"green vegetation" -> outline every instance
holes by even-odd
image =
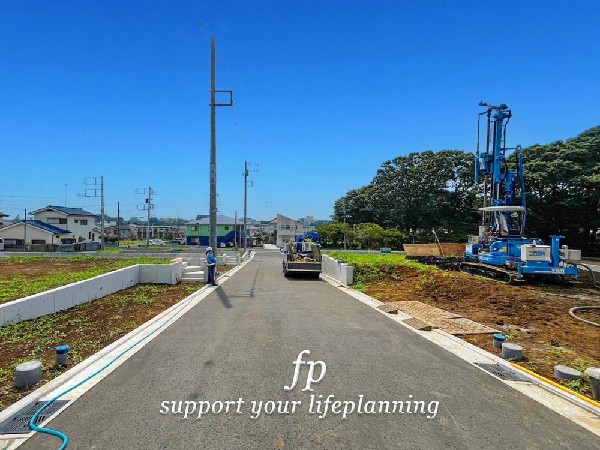
[[[445,150],[438,152],[428,151],[416,152],[384,162],[370,184],[349,191],[334,203],[334,228],[320,227],[318,231],[325,236],[325,245],[342,246],[344,232],[351,247],[367,247],[374,241],[372,234],[348,238],[359,225],[380,226],[382,231],[403,233],[402,242],[420,243],[433,242],[432,228],[437,230],[439,240],[447,242],[465,242],[467,234],[476,234],[479,217],[477,209],[480,205],[482,188],[474,184],[474,155],[460,150]],[[600,125],[572,139],[541,145],[537,144],[523,149],[525,168],[528,214],[527,234],[544,239],[554,234],[567,236],[563,243],[583,250],[585,255],[600,255],[600,209]],[[375,236],[378,244],[386,245],[383,236]]]
[[[364,290],[369,283],[387,278],[395,280],[398,276],[398,268],[408,268],[416,270],[425,277],[429,273],[437,270],[434,266],[430,266],[406,259],[405,255],[399,254],[359,254],[340,252],[336,251],[329,254],[331,258],[337,259],[354,266],[354,283],[352,287],[358,290]]]
[[[0,278],[0,303],[11,301],[61,286],[90,278],[136,264],[168,264],[169,260],[145,257],[141,257],[122,259],[108,259],[83,256],[79,257],[71,257],[66,260],[70,263],[69,268],[58,268],[50,273],[40,276],[25,275],[20,273]],[[16,256],[0,259],[0,265],[13,264],[24,264],[36,261],[54,261],[59,258],[51,258],[24,256]],[[72,263],[81,263],[81,270],[73,270]]]

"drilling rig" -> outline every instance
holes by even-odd
[[[550,236],[550,245],[545,245],[541,239],[525,237],[526,207],[524,166],[521,146],[506,148],[506,128],[512,116],[511,110],[504,104],[493,106],[482,102],[478,105],[486,108],[478,117],[478,137],[475,164],[475,183],[483,185],[483,205],[480,210],[483,216],[478,235],[470,236],[464,255],[464,260],[459,267],[461,271],[480,275],[508,282],[522,281],[530,277],[542,277],[562,281],[567,277],[578,277],[577,262],[581,260],[581,250],[570,249],[566,246],[560,247],[560,241],[564,236]],[[487,136],[484,150],[480,151],[479,133],[481,116],[487,117]],[[508,152],[514,152],[516,163],[516,169],[510,169],[507,160]]]

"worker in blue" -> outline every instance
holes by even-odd
[[[218,285],[215,280],[216,268],[216,257],[214,256],[212,247],[207,247],[206,252],[206,260],[208,268],[208,283],[214,286]]]

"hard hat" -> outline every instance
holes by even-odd
[[[212,251],[213,250],[212,247],[208,246],[210,247],[207,247],[206,251]]]

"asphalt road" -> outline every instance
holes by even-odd
[[[69,449],[258,449],[496,449],[600,448],[599,438],[442,349],[320,280],[283,278],[279,252],[259,252],[252,262],[73,404],[50,424],[70,435]],[[297,385],[291,392],[283,388],[292,384],[296,358],[303,349],[311,352],[302,359],[326,363],[325,378],[311,386],[314,391],[300,391],[306,385],[309,366],[302,364]],[[310,406],[310,394],[346,401],[322,418]],[[367,401],[420,401],[401,413],[378,413],[379,405]],[[22,449],[58,449],[60,439],[37,434]],[[252,418],[253,401],[289,401],[288,414],[278,414],[277,404],[269,403],[258,418]],[[163,402],[182,400],[182,412],[197,407],[185,420],[183,414],[161,413]],[[230,401],[228,413],[206,413],[197,419],[199,407],[220,409],[218,401]],[[315,364],[312,378],[319,379],[321,365]],[[355,411],[342,418],[343,408],[350,410],[353,401]],[[291,414],[291,401],[301,402]],[[361,394],[363,402],[360,415],[357,410]]]

